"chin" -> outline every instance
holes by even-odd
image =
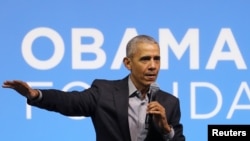
[[[147,86],[151,86],[150,85],[155,82],[155,80],[150,81],[152,80],[148,81],[144,84]]]

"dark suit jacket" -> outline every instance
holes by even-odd
[[[41,90],[43,96],[40,101],[28,101],[28,104],[52,111],[58,112],[64,115],[71,116],[82,116],[91,117],[96,133],[96,141],[131,141],[130,136],[128,120],[128,76],[121,80],[94,80],[90,88],[83,91],[77,91],[65,92],[58,90],[53,89]],[[183,128],[181,123],[180,125],[180,119],[181,115],[179,101],[177,98],[170,94],[159,90],[156,94],[155,99],[166,108],[166,112],[169,124],[171,124],[175,131],[174,141],[184,141]],[[146,141],[163,141],[162,135],[151,123],[149,130]]]

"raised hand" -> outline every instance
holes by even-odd
[[[4,88],[10,88],[16,91],[23,96],[29,99],[32,99],[36,98],[39,94],[40,93],[36,90],[31,88],[26,82],[19,80],[15,80],[11,81],[5,81],[2,86]]]

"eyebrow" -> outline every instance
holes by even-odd
[[[149,60],[153,57],[150,56],[143,56],[138,60]],[[153,59],[156,60],[160,60],[160,56],[154,56]]]

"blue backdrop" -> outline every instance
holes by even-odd
[[[250,108],[249,68],[250,64],[250,22],[249,18],[250,8],[250,1],[238,1],[214,0],[206,1],[194,0],[190,1],[178,0],[173,1],[167,0],[151,1],[135,0],[117,1],[113,0],[99,1],[92,0],[54,1],[45,0],[41,1],[23,0],[0,0],[0,45],[1,81],[17,79],[27,81],[33,88],[54,88],[63,90],[84,89],[88,87],[95,78],[117,79],[125,77],[128,72],[122,64],[122,59],[125,54],[125,45],[130,38],[138,34],[147,34],[153,36],[161,45],[162,60],[161,69],[157,82],[162,89],[180,98],[182,115],[181,121],[184,126],[184,131],[187,141],[207,141],[207,124],[249,124]],[[82,117],[66,117],[54,112],[50,112],[26,105],[26,100],[12,90],[0,88],[0,141],[7,141],[45,141],[95,141],[95,133],[90,119]]]

